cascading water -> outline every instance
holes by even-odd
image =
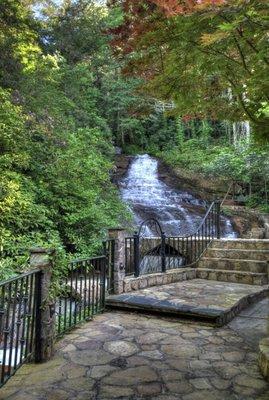
[[[233,123],[232,127],[233,135],[233,143],[235,147],[242,145],[242,143],[249,145],[250,141],[250,137],[251,133],[250,125],[249,121],[241,121]]]
[[[126,176],[119,183],[122,199],[129,205],[134,217],[134,222],[137,226],[143,221],[149,218],[156,218],[160,223],[166,235],[173,236],[185,235],[193,232],[198,226],[206,212],[207,203],[185,191],[175,190],[171,188],[159,179],[158,172],[158,161],[146,154],[147,155],[136,156],[130,166]],[[222,229],[225,236],[235,236],[231,223],[226,217],[222,217]],[[154,231],[153,233],[148,226],[148,235],[154,235]]]

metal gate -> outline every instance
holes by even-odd
[[[170,269],[175,269],[188,266],[195,266],[202,255],[214,238],[220,238],[220,200],[215,200],[209,207],[201,223],[193,233],[183,236],[166,236],[159,221],[153,218],[145,220],[140,226],[138,232],[131,237],[125,238],[125,271],[126,275],[133,275],[137,277],[141,275],[161,272],[165,272]]]
[[[139,274],[146,274],[160,272],[165,272],[165,235],[160,224],[156,219],[152,218],[144,221],[140,226],[138,233],[134,237],[134,241],[135,249],[134,258],[136,268],[139,269]]]

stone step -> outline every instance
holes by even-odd
[[[244,272],[240,271],[222,270],[213,269],[197,268],[196,273],[197,278],[226,282],[239,283],[254,285],[266,285],[268,282],[268,278],[267,274],[263,273]]]
[[[221,270],[225,270],[238,271],[246,272],[261,273],[267,273],[268,266],[266,261],[249,260],[249,259],[244,260],[244,259],[217,258],[210,258],[204,257],[198,262],[198,267],[201,268]]]
[[[222,258],[231,259],[239,259],[250,260],[265,261],[269,261],[269,250],[236,249],[227,249],[221,248],[211,247],[209,248],[208,248],[205,254],[205,257],[210,258],[217,258],[224,259]]]
[[[110,295],[106,297],[106,308],[160,315],[196,320],[212,323],[220,326],[227,323],[239,312],[253,303],[264,298],[269,294],[269,290],[267,286],[231,283],[232,282],[220,282],[198,279],[178,282],[172,284],[162,285],[130,292]],[[208,397],[205,396],[200,398],[206,399]]]
[[[213,248],[236,249],[257,250],[269,250],[269,239],[216,239],[215,238],[211,246]]]

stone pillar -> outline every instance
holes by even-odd
[[[53,260],[55,254],[54,250],[49,250],[41,248],[30,249],[30,266],[34,269],[40,269],[40,274],[37,279],[36,284],[36,299],[37,303],[36,322],[36,338],[35,361],[38,362],[44,362],[49,360],[53,356],[55,347],[55,324],[56,320],[55,315],[55,302],[50,297],[50,291],[52,274]]]
[[[125,239],[127,235],[126,231],[121,228],[117,228],[108,230],[109,239],[115,239],[115,246],[114,265],[113,288],[114,294],[119,294],[123,293],[123,282],[125,275]]]

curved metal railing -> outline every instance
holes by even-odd
[[[221,228],[220,223],[220,200],[216,200],[211,203],[202,221],[197,229],[193,233],[178,237],[167,237],[168,243],[174,243],[171,247],[176,249],[177,251],[181,253],[185,260],[184,266],[194,266],[198,261],[209,246],[213,239],[220,239],[220,232]]]
[[[194,267],[214,238],[220,238],[220,200],[215,200],[210,205],[201,223],[192,233],[181,236],[166,236],[163,231],[158,237],[144,237],[138,234],[131,237],[126,238],[125,243],[125,267],[126,275],[131,275],[140,276],[138,275],[159,272],[166,272],[166,270],[182,267]]]

